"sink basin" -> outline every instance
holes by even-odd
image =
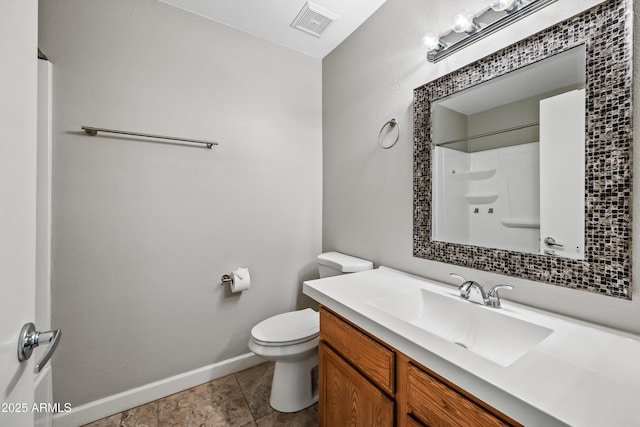
[[[403,293],[370,300],[367,304],[402,321],[428,332],[502,366],[508,366],[521,357],[552,333],[552,329],[503,314],[499,310],[479,305],[450,296],[438,294],[424,289],[417,289]]]

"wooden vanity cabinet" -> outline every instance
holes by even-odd
[[[328,309],[320,307],[319,383],[319,427],[360,426],[364,427],[393,426],[405,427],[492,426],[521,426],[520,424],[414,361],[407,356],[384,343]]]
[[[319,372],[319,425],[329,427],[355,426],[368,427],[390,427],[394,426],[394,352],[352,324],[321,307],[320,316]]]

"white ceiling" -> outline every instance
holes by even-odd
[[[319,39],[289,26],[307,0],[159,0],[163,2],[230,26],[237,29],[271,41],[320,59],[329,53],[344,40],[382,5],[387,0],[312,0],[313,3],[339,16],[339,18],[332,22]]]

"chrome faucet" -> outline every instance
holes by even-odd
[[[502,289],[512,290],[515,288],[510,285],[496,285],[491,288],[488,293],[485,293],[484,288],[478,282],[466,280],[464,277],[454,273],[450,273],[451,277],[461,280],[462,283],[459,287],[460,297],[471,302],[495,308],[501,308],[500,298],[498,292]]]
[[[454,273],[450,273],[451,277],[461,280],[462,284],[458,287],[461,298],[479,304],[486,305],[487,297],[481,284],[477,282],[467,280],[463,277],[459,275]]]

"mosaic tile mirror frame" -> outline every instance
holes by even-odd
[[[413,256],[536,281],[589,291],[620,298],[631,299],[632,110],[632,0],[608,0],[599,5],[478,61],[415,89],[414,94],[414,225]],[[585,258],[580,260],[436,241],[432,240],[431,102],[576,46],[584,44],[587,52],[586,75],[585,210]]]

